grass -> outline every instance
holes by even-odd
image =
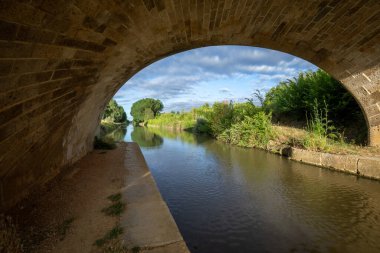
[[[120,201],[118,201],[107,207],[103,209],[102,210],[103,213],[109,216],[120,216],[123,211],[125,207],[125,204]]]
[[[275,131],[278,133],[275,142],[279,144],[285,144],[294,147],[303,148],[308,149],[303,146],[303,142],[308,134],[309,134],[307,130],[301,128],[291,127],[286,126],[274,125]],[[355,154],[367,156],[369,155],[373,156],[375,154],[380,154],[380,147],[367,147],[340,141],[335,141],[331,140],[327,143],[327,147],[324,152],[332,153],[337,154]]]
[[[95,245],[99,247],[101,247],[108,243],[112,240],[118,238],[118,236],[122,234],[123,233],[123,229],[118,225],[117,225],[113,228],[101,238],[95,241]]]
[[[181,113],[165,113],[161,114],[155,118],[153,119],[148,120],[147,125],[150,126],[157,126],[171,128],[181,130],[189,129],[194,127],[196,123],[196,120],[191,112],[185,112]]]
[[[113,194],[107,197],[107,199],[111,201],[112,203],[111,205],[107,207],[102,209],[102,212],[107,215],[110,216],[120,216],[122,212],[123,212],[125,208],[125,204],[121,201],[121,197],[122,197],[121,193],[115,193],[117,194]]]
[[[65,238],[65,237],[71,225],[75,219],[72,217],[70,218],[65,220],[57,227],[57,231],[61,241],[62,240]]]
[[[117,202],[121,200],[121,195],[122,197],[121,193],[116,193],[118,194],[114,194],[107,197],[107,199],[113,202]]]

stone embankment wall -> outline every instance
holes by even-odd
[[[291,147],[285,147],[287,148],[280,149],[278,153],[289,158],[289,159],[297,161],[304,163],[339,171],[357,175],[369,178],[378,179],[380,180],[380,157],[367,157],[355,155],[347,155],[324,153],[320,152],[312,151]]]

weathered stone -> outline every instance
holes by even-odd
[[[321,156],[321,165],[324,167],[330,168],[347,172],[354,174],[357,174],[357,169],[358,157],[350,155],[338,155],[334,154],[322,153]]]
[[[378,158],[360,158],[358,162],[358,171],[360,175],[372,178],[380,179],[380,159]]]
[[[320,166],[322,165],[321,160],[321,156],[323,155],[319,152],[311,151],[295,148],[291,148],[291,153],[290,151],[289,157],[293,160],[294,160],[309,164]]]
[[[154,61],[179,52],[199,47],[228,44],[264,47],[289,53],[307,60],[333,75],[352,93],[362,108],[367,121],[370,145],[380,145],[380,49],[378,38],[380,1],[368,1],[358,4],[355,0],[339,1],[312,1],[290,0],[280,1],[212,0],[196,1],[156,1],[44,0],[22,1],[2,0],[0,4],[0,131],[0,145],[18,143],[22,146],[8,149],[18,151],[17,158],[13,152],[3,154],[0,160],[0,171],[15,171],[12,177],[0,177],[4,190],[1,207],[5,208],[5,203],[15,203],[24,194],[20,191],[7,191],[13,182],[26,192],[34,185],[38,185],[54,175],[57,171],[54,166],[63,167],[70,164],[91,150],[93,137],[103,108],[115,92],[138,71]],[[292,152],[297,160],[319,165],[334,166],[340,162],[333,157],[323,157],[297,150]],[[16,131],[24,131],[34,138],[10,133],[13,123]],[[350,162],[346,160],[344,170],[355,172]],[[33,148],[33,157],[27,153]],[[46,158],[46,149],[51,156]],[[30,171],[25,172],[25,163]],[[20,123],[23,119],[29,124]],[[63,127],[56,124],[57,119]],[[38,160],[38,164],[29,161]],[[17,159],[23,162],[14,163]]]

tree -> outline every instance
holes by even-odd
[[[123,123],[127,121],[127,116],[125,112],[123,107],[117,104],[117,102],[113,99],[111,99],[109,103],[108,103],[106,107],[102,118],[103,120],[112,122],[117,123]]]
[[[139,123],[155,117],[161,112],[164,107],[161,101],[157,99],[149,98],[146,98],[139,100],[134,103],[133,104],[131,108],[131,114],[133,117],[133,121],[138,124]]]

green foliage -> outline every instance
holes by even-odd
[[[104,112],[102,119],[105,121],[117,123],[123,123],[127,121],[127,116],[122,106],[119,106],[115,100],[113,99],[111,99],[111,100],[107,105]]]
[[[307,115],[313,113],[315,102],[316,100],[318,104],[318,108],[323,108],[325,102],[330,110],[330,116],[337,120],[342,120],[346,118],[355,116],[361,113],[360,109],[351,94],[344,88],[342,84],[322,70],[320,69],[314,72],[302,72],[296,77],[282,82],[267,93],[264,103],[264,108],[271,111],[275,114],[285,114],[303,119]]]
[[[323,108],[326,104],[329,109],[329,117],[333,120],[336,127],[339,127],[340,131],[344,131],[351,139],[358,143],[364,144],[367,139],[367,126],[362,112],[359,106],[351,94],[344,88],[342,84],[322,70],[318,70],[314,72],[303,72],[299,73],[298,77],[282,82],[278,85],[270,90],[266,95],[263,107],[266,111],[272,111],[274,119],[279,122],[290,123],[297,121],[306,122],[306,115],[312,115],[316,100],[317,102],[317,108]]]
[[[230,143],[235,145],[247,147],[256,147],[265,148],[270,140],[275,137],[275,132],[272,126],[271,121],[271,114],[267,114],[261,111],[252,116],[245,116],[244,120],[241,121],[234,124],[228,129],[219,135],[219,139]]]
[[[212,130],[211,129],[210,123],[206,120],[202,118],[198,118],[196,122],[196,124],[194,128],[194,132],[204,134],[210,134]]]
[[[186,130],[190,129],[194,127],[196,121],[195,119],[194,110],[193,112],[173,113],[163,113],[159,115],[153,119],[148,120],[147,125],[153,126],[168,127],[176,129]]]
[[[208,111],[208,113],[204,115],[205,119],[209,122],[210,130],[211,128],[211,133],[209,133],[215,137],[216,137],[226,130],[226,129],[230,128],[233,122],[233,109],[234,107],[232,102],[228,103],[224,102],[217,102],[213,104],[212,109],[211,111]]]
[[[109,206],[103,209],[102,210],[103,213],[109,216],[120,216],[123,211],[125,208],[125,204],[120,201],[116,201],[118,202],[114,202]]]
[[[179,114],[175,113],[164,113],[155,118],[148,121],[148,126],[153,126],[169,127],[175,129],[192,129],[197,133],[205,133],[230,143],[241,146],[258,147],[265,147],[269,140],[275,136],[271,121],[271,114],[264,113],[262,109],[249,102],[241,103],[236,103],[216,102],[211,106],[207,104],[197,108],[192,109],[191,112],[183,112]]]
[[[95,245],[99,247],[101,247],[110,241],[117,238],[118,237],[123,233],[123,229],[118,225],[116,226],[102,237],[102,238],[95,241]]]
[[[117,202],[120,201],[122,196],[121,193],[116,193],[118,194],[114,194],[107,197],[107,199],[113,202]]]
[[[154,118],[154,114],[151,108],[145,108],[144,113],[144,121],[149,121],[147,120],[152,119]]]
[[[157,116],[162,110],[164,106],[160,100],[158,100],[150,98],[147,98],[139,100],[133,104],[131,108],[131,114],[133,117],[133,122],[137,124],[153,118]]]
[[[336,129],[333,125],[331,120],[329,120],[328,115],[329,112],[326,102],[324,108],[319,109],[318,104],[316,99],[313,109],[313,113],[310,121],[308,121],[307,128],[308,132],[305,137],[302,141],[303,146],[307,149],[316,150],[328,151],[330,143],[335,140],[338,140],[340,136],[336,131]]]
[[[233,123],[237,123],[242,121],[244,120],[246,116],[251,117],[258,113],[261,109],[260,108],[255,106],[254,104],[249,102],[244,102],[246,103],[235,103],[233,109],[233,117],[232,119]]]

